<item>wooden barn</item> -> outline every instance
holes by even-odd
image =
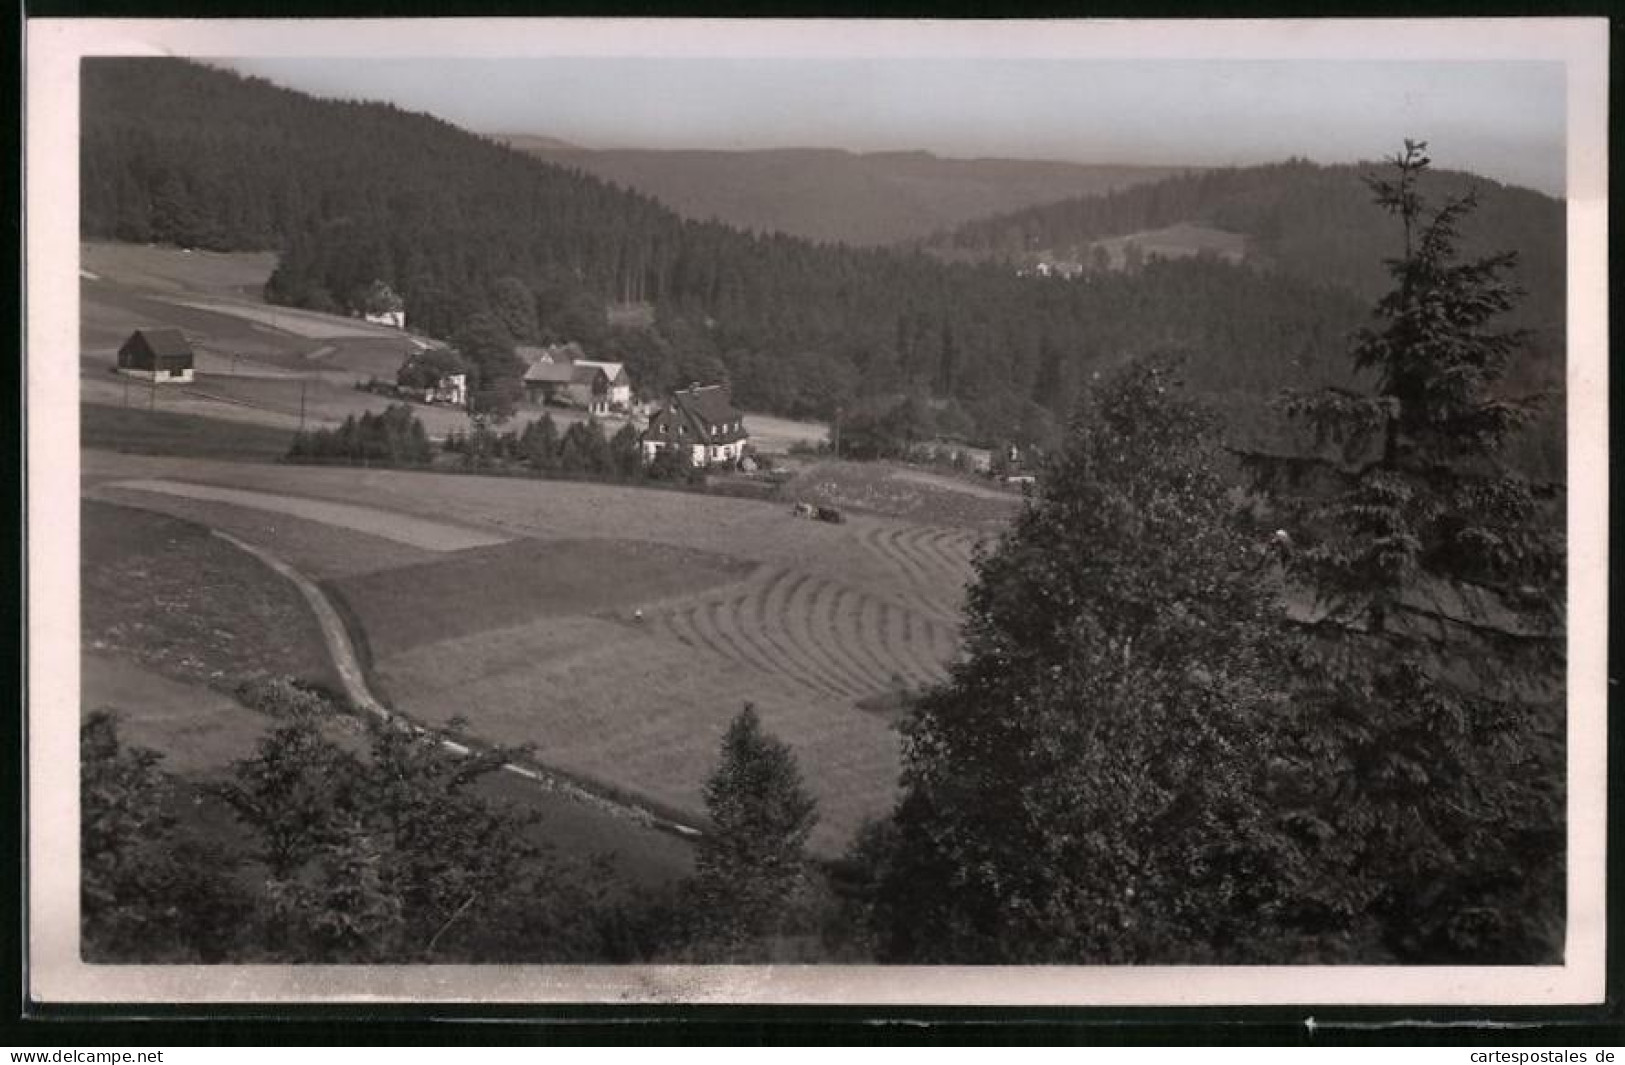
[[[117,366],[120,372],[157,381],[189,382],[193,380],[194,368],[194,351],[179,329],[168,328],[136,329],[119,349]]]

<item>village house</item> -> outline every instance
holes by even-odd
[[[586,356],[578,344],[571,342],[564,344],[553,344],[545,346],[516,345],[515,354],[528,367],[522,378],[528,400],[535,403],[564,402],[566,390],[574,378],[573,366],[576,360]]]
[[[609,393],[610,386],[608,377],[600,366],[579,363],[571,367],[572,377],[563,394],[567,403],[571,406],[583,409],[594,415],[607,414],[610,408]]]
[[[448,373],[440,378],[434,387],[425,390],[425,403],[444,404],[459,407],[466,407],[468,403],[467,378],[466,372]]]
[[[516,354],[528,364],[522,379],[528,400],[538,403],[560,403],[580,408],[596,415],[626,410],[631,406],[632,392],[630,379],[622,363],[587,359],[579,344],[571,343],[541,347],[522,345],[515,348]]]
[[[624,411],[630,407],[632,400],[632,392],[630,379],[622,363],[583,359],[576,359],[575,367],[597,368],[603,372],[605,380],[605,388],[603,393],[611,410]]]
[[[686,456],[691,466],[702,466],[735,462],[742,458],[749,436],[740,411],[733,407],[727,388],[721,385],[701,386],[696,384],[685,390],[674,391],[669,401],[651,417],[642,439],[645,461],[652,461],[661,451],[671,448]]]
[[[195,357],[192,347],[180,330],[172,328],[156,328],[135,330],[119,349],[117,356],[117,367],[120,372],[154,381],[189,382],[193,381]]]
[[[402,299],[386,281],[374,279],[362,301],[361,312],[365,321],[404,330],[406,323],[405,303]]]

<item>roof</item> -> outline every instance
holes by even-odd
[[[608,379],[612,384],[621,380],[625,375],[624,363],[607,361],[583,359],[578,359],[574,362],[578,366],[601,368]]]
[[[732,406],[728,389],[722,385],[712,385],[675,391],[672,396],[673,401],[684,413],[710,424],[732,421],[742,418],[741,413]]]
[[[596,385],[598,378],[603,375],[607,383],[608,377],[604,372],[601,365],[578,362],[572,368],[572,383],[579,384]]]
[[[570,363],[533,362],[522,377],[525,382],[536,383],[569,384],[574,380],[574,369]]]
[[[191,356],[193,352],[191,347],[180,330],[173,328],[153,328],[151,329],[139,329],[133,332],[127,343],[140,339],[155,356]]]
[[[669,408],[679,412],[701,442],[708,444],[727,444],[748,438],[748,432],[744,427],[742,413],[732,406],[728,389],[721,384],[674,391]],[[713,426],[719,427],[716,432],[711,431]]]
[[[574,341],[561,344],[554,344],[545,346],[525,345],[516,345],[515,352],[518,357],[527,362],[533,364],[537,362],[570,363],[581,361],[586,352]]]

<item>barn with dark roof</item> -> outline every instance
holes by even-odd
[[[117,366],[120,372],[151,379],[156,382],[189,382],[193,380],[194,368],[194,353],[192,347],[180,330],[171,328],[155,328],[135,330],[119,349]]]

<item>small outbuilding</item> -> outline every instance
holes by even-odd
[[[193,380],[195,358],[193,349],[180,330],[172,328],[136,329],[118,350],[118,366],[119,372],[150,379],[156,382],[189,382]]]

